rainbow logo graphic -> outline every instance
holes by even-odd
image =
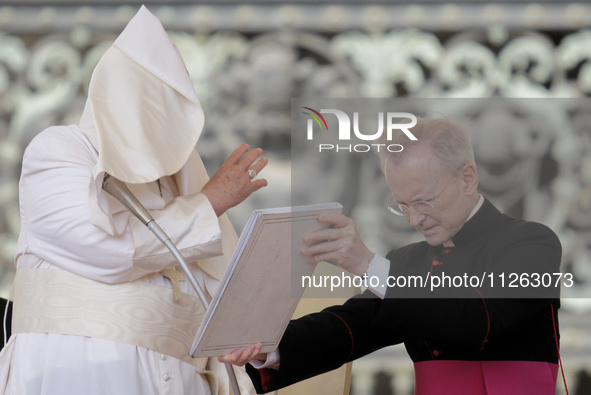
[[[323,131],[325,126],[328,132],[328,127],[326,121],[322,115],[317,111],[311,108],[307,107],[301,107],[303,108],[312,112],[313,113],[308,112],[304,112],[302,113],[308,115],[315,120]],[[324,127],[323,127],[322,122],[324,125]],[[320,120],[322,120],[321,124]]]

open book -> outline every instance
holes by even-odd
[[[306,262],[300,252],[304,244],[303,238],[308,233],[327,226],[318,222],[318,217],[324,213],[340,213],[343,207],[337,203],[325,204],[258,210],[252,213],[243,231],[224,275],[221,280],[219,288],[212,300],[194,340],[189,354],[195,357],[202,357],[226,355],[235,349],[259,342],[263,345],[261,352],[270,352],[275,350],[305,289],[301,285],[302,276],[311,276],[316,266]]]

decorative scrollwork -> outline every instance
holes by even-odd
[[[394,97],[406,93],[415,94],[425,85],[428,77],[423,70],[433,68],[443,52],[443,48],[435,35],[412,29],[406,29],[401,31],[393,31],[384,35],[379,33],[369,34],[358,32],[348,32],[337,35],[332,41],[333,50],[336,54],[349,57],[353,65],[363,77],[361,92],[365,97]]]

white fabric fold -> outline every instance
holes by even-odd
[[[114,203],[104,196],[101,183],[106,173],[129,184],[148,183],[176,173],[186,164],[194,150],[204,124],[204,114],[181,56],[157,18],[143,6],[114,43],[105,53],[95,68],[90,81],[88,97],[80,122],[80,127],[98,153],[98,160],[93,170],[93,181],[90,187],[90,197],[93,210],[92,220],[95,225],[112,235],[121,234],[124,223],[113,224],[112,217]]]

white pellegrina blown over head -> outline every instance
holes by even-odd
[[[90,186],[90,195],[94,224],[111,234],[120,233],[122,225],[113,224],[110,217],[112,211],[100,187],[105,173],[129,184],[146,184],[178,172],[187,164],[201,133],[204,123],[204,113],[193,87],[182,57],[158,19],[143,5],[99,61],[90,80],[88,97],[80,122],[80,127],[98,153],[98,160],[93,169],[93,180]]]
[[[88,98],[80,123],[82,129],[98,152],[99,158],[96,170],[108,173],[124,182],[133,183],[146,183],[176,172],[184,165],[197,142],[204,124],[204,114],[181,56],[159,21],[146,7],[142,7],[97,64],[90,81]]]

